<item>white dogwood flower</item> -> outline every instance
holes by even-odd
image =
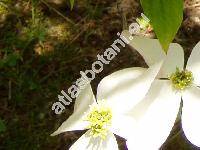
[[[136,139],[130,138],[128,144],[129,148],[135,147],[135,143],[139,145],[141,150],[154,150],[158,149],[165,141],[170,133],[175,121],[180,108],[181,98],[183,101],[182,114],[181,118],[182,122],[182,127],[187,138],[191,142],[200,148],[200,79],[200,42],[195,46],[187,62],[186,68],[184,65],[184,53],[182,47],[178,44],[172,43],[169,48],[167,55],[165,54],[160,45],[158,40],[154,39],[146,39],[148,38],[134,36],[132,41],[128,44],[132,47],[138,51],[143,57],[148,65],[154,63],[162,58],[165,59],[157,78],[153,83],[151,88],[146,97],[135,107],[131,113],[134,116],[143,119],[138,119],[140,123],[139,122],[138,138]],[[128,31],[124,31],[123,35],[127,38],[131,37]],[[149,138],[149,142],[144,144],[140,143],[142,138],[145,142]]]
[[[80,137],[70,148],[72,150],[118,150],[118,146],[114,134],[116,134],[122,137],[127,138],[130,134],[134,134],[134,118],[125,114],[127,111],[132,109],[138,102],[144,98],[156,76],[163,62],[158,63],[153,65],[147,69],[138,67],[125,69],[116,72],[106,77],[102,80],[98,86],[97,91],[97,95],[95,99],[90,84],[87,85],[86,88],[81,91],[75,102],[74,111],[72,115],[51,135],[53,136],[59,134],[63,132],[75,130],[87,130],[85,134]]]

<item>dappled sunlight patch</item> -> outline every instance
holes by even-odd
[[[50,42],[41,42],[37,43],[34,47],[34,50],[36,54],[41,55],[46,55],[52,53],[54,50],[54,45]]]
[[[47,33],[48,35],[49,36],[58,40],[63,41],[68,41],[70,39],[71,35],[71,31],[69,26],[67,25],[69,24],[63,23],[54,25],[54,23],[51,23],[50,27],[49,28]]]

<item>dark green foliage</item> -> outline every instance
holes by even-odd
[[[6,127],[3,121],[0,119],[0,133],[6,131]]]
[[[141,0],[141,3],[145,13],[150,20],[156,34],[164,50],[167,51],[170,43],[171,43],[175,36],[182,22],[183,18],[183,0]]]

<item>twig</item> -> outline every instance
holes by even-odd
[[[80,37],[89,27],[89,26],[88,24],[85,28],[84,27],[82,31],[81,31],[75,36],[73,38],[69,43],[69,45],[70,45]],[[78,24],[77,23],[77,25],[78,25]]]
[[[86,30],[83,30],[73,38],[69,43],[69,45],[70,45],[80,37],[85,31]]]
[[[56,9],[48,4],[45,0],[40,0],[41,2],[45,4],[48,8],[53,10],[55,12],[62,17],[67,21],[72,24],[75,25],[75,23],[70,19],[65,16],[60,12]]]

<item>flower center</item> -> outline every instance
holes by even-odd
[[[187,70],[180,71],[177,67],[175,74],[174,72],[170,77],[170,79],[172,83],[174,88],[179,90],[183,90],[188,87],[192,85],[190,84],[192,84],[194,79],[193,76],[192,72]]]
[[[92,107],[90,113],[87,115],[86,120],[87,122],[88,120],[89,124],[88,128],[89,128],[91,132],[90,132],[93,137],[102,137],[100,138],[105,139],[106,136],[110,126],[111,126],[112,117],[112,113],[110,109],[111,108],[106,107],[99,105],[101,106],[98,106],[99,104],[96,107],[96,105]]]

